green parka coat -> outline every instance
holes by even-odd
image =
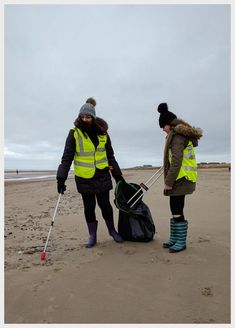
[[[166,142],[164,152],[164,161],[163,165],[164,169],[164,183],[169,186],[173,187],[172,190],[164,190],[164,195],[169,196],[185,195],[193,193],[196,187],[196,183],[191,182],[185,178],[183,178],[176,180],[177,177],[182,164],[184,147],[185,149],[188,144],[189,140],[191,140],[194,147],[198,147],[198,141],[202,135],[202,130],[191,126],[186,122],[180,119],[174,119],[171,123],[172,128],[170,133],[166,136]],[[172,161],[170,165],[169,158],[169,149],[171,149],[172,155]]]

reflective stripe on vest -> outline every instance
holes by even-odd
[[[105,145],[107,141],[107,135],[97,135],[99,144],[96,149],[94,145],[91,140],[87,134],[83,134],[80,129],[76,128],[72,130],[74,130],[74,136],[76,143],[76,150],[74,158],[74,169],[75,175],[84,178],[91,178],[94,176],[96,168],[101,169],[108,167],[108,163]]]
[[[197,166],[194,149],[192,142],[193,141],[189,141],[187,147],[184,149],[183,156],[182,164],[180,170],[176,179],[177,180],[183,177],[192,182],[196,182],[197,178]],[[170,164],[172,160],[172,152],[170,148],[169,150],[169,160]]]

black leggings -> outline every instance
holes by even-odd
[[[95,222],[96,220],[95,210],[96,204],[96,199],[99,206],[101,210],[104,220],[109,221],[113,221],[113,210],[109,200],[109,190],[102,193],[94,194],[84,194],[83,192],[82,196],[84,207],[84,211],[85,217],[87,222]]]
[[[184,215],[183,212],[185,199],[185,195],[181,195],[179,196],[170,196],[170,208],[173,216],[174,215],[179,215],[183,216]]]

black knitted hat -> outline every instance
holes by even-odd
[[[160,103],[158,107],[158,112],[160,113],[159,122],[160,128],[162,128],[166,125],[170,125],[170,124],[173,120],[174,119],[178,117],[173,113],[168,110],[168,106],[167,103]]]

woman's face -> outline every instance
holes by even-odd
[[[92,116],[83,114],[84,115],[80,115],[82,121],[84,122],[89,126],[93,125],[92,124]]]
[[[169,134],[171,130],[171,126],[170,125],[166,125],[163,127],[163,131],[167,133],[168,134]]]

